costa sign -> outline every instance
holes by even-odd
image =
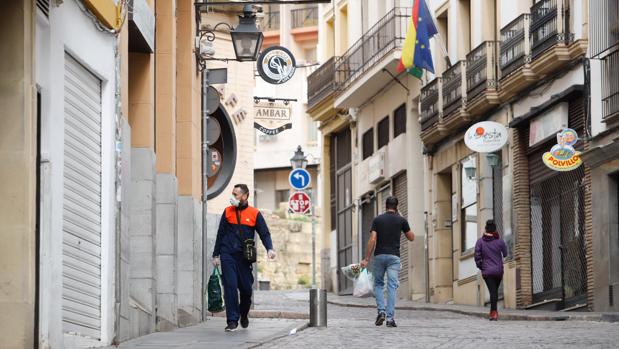
[[[578,136],[575,130],[566,128],[561,132],[557,134],[557,144],[551,148],[550,152],[543,153],[543,161],[546,166],[555,171],[570,171],[576,169],[583,164],[580,156],[580,152],[576,151],[574,147],[578,140]]]
[[[508,137],[508,133],[506,127],[499,123],[490,121],[483,121],[475,124],[469,128],[465,134],[464,139],[465,143],[469,149],[479,153],[489,153],[494,152],[502,148],[507,143]]]

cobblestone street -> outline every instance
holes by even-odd
[[[511,348],[617,348],[619,344],[619,323],[579,321],[508,321],[490,322],[481,318],[438,311],[418,311],[402,310],[396,312],[397,328],[376,327],[373,323],[376,311],[368,308],[356,308],[339,306],[330,304],[328,308],[328,329],[309,328],[294,335],[285,337],[262,345],[261,348],[335,348],[346,348],[350,349],[383,347],[390,348]]]

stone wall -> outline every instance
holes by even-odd
[[[278,254],[277,260],[273,261],[268,260],[261,244],[259,244],[258,255],[258,282],[268,282],[271,290],[298,289],[311,287],[312,279],[312,225],[309,217],[294,217],[284,214],[282,209],[276,212],[262,210],[270,230],[275,250]],[[316,224],[316,260],[317,264],[316,273],[318,286],[320,286],[320,249],[321,243],[320,224],[319,220]]]

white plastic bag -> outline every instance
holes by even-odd
[[[352,264],[341,268],[341,271],[343,275],[352,281],[355,281],[358,276],[359,276],[361,269],[359,264]]]
[[[367,269],[363,269],[360,273],[358,277],[354,280],[354,284],[353,295],[355,297],[361,298],[372,297],[373,295],[374,279],[371,273],[368,272]]]

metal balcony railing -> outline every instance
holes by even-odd
[[[421,130],[424,131],[437,123],[439,115],[439,102],[440,78],[436,78],[421,88],[420,101],[421,115],[420,119],[421,125]]]
[[[606,56],[602,61],[603,70],[602,79],[602,92],[603,118],[605,119],[609,118],[619,113],[619,49],[611,54]]]
[[[598,0],[589,2],[589,24],[590,26],[589,41],[591,56],[596,57],[612,48],[619,43],[619,2],[616,0]]]
[[[265,13],[265,18],[264,16],[262,28],[265,31],[270,31],[279,30],[280,28],[280,12],[278,11],[272,11],[274,12],[269,12]]]
[[[471,51],[467,56],[466,69],[467,91],[467,100],[471,100],[477,96],[489,87],[496,87],[496,42],[490,41],[486,41]]]
[[[333,57],[321,65],[318,69],[308,76],[308,108],[311,108],[336,90],[335,75],[335,63],[339,57]]]
[[[567,43],[573,38],[568,29],[569,13],[566,0],[541,0],[531,7],[531,12],[530,35],[532,58],[534,59],[547,50],[559,43]]]
[[[529,48],[526,44],[529,37],[530,14],[522,14],[503,28],[501,31],[500,58],[500,64],[501,76],[503,77],[508,75],[525,64],[525,58],[529,53]]]
[[[394,8],[371,28],[357,41],[351,46],[336,64],[336,78],[339,90],[344,90],[360,77],[365,72],[392,50],[402,46],[405,37],[407,20],[410,16],[410,8]]]
[[[318,6],[314,7],[310,7],[291,10],[292,24],[292,29],[298,28],[309,27],[318,25]]]
[[[462,83],[464,79],[463,75],[465,71],[465,61],[459,61],[443,73],[442,78],[443,115],[448,115],[459,107],[462,101]]]

